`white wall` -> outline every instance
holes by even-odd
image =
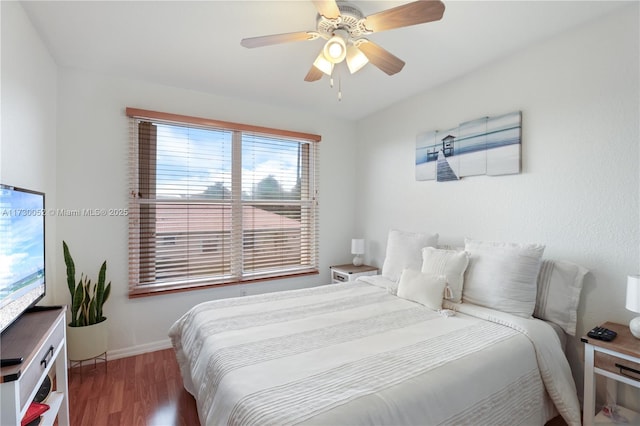
[[[355,223],[354,205],[355,178],[352,166],[355,159],[355,124],[301,111],[289,110],[180,89],[60,68],[59,73],[58,145],[57,168],[58,177],[57,200],[59,209],[127,208],[128,121],[124,111],[126,106],[318,134],[322,135],[320,150],[321,173],[320,189],[321,255],[319,276],[210,289],[133,299],[128,299],[127,222],[126,217],[58,217],[58,286],[65,286],[65,273],[60,241],[65,240],[69,245],[78,270],[96,277],[102,260],[108,260],[107,278],[112,281],[112,297],[104,307],[110,323],[109,348],[111,357],[125,355],[168,345],[167,331],[171,324],[196,303],[207,300],[262,292],[329,283],[329,265],[349,261],[350,241]],[[68,302],[67,294],[59,302]]]
[[[55,63],[18,2],[0,2],[1,16],[1,88],[0,183],[45,192],[45,200],[47,208],[55,208],[56,150],[56,104],[57,100],[56,79],[57,72]],[[54,283],[56,262],[52,256],[47,256],[46,266],[47,295],[42,303],[53,304],[55,288],[50,285]],[[51,254],[55,247],[56,225],[52,218],[46,218],[46,238],[45,251]]]
[[[626,324],[634,315],[624,309],[626,275],[640,273],[639,142],[639,61],[638,4],[633,3],[614,14],[545,42],[362,120],[358,124],[358,187],[370,189],[358,192],[358,206],[363,213],[357,229],[369,242],[367,261],[379,266],[383,264],[387,230],[392,227],[439,232],[444,244],[462,245],[465,237],[482,239],[546,244],[545,257],[572,261],[583,265],[591,271],[586,280],[579,314],[578,333],[582,334],[592,327],[608,320]],[[516,111],[522,110],[522,174],[497,177],[470,177],[454,182],[416,182],[414,175],[416,134],[426,131],[452,128],[464,121]],[[569,354],[579,387],[582,381],[582,346],[576,338]]]

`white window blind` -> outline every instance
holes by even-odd
[[[319,136],[128,108],[131,141],[130,162],[129,255],[130,296],[205,286],[227,284],[318,272],[318,203],[317,184]]]

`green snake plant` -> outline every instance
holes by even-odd
[[[107,262],[105,260],[100,269],[97,283],[91,284],[91,280],[83,274],[82,275],[76,286],[75,269],[74,262],[67,245],[65,241],[63,241],[64,260],[66,265],[67,283],[71,297],[71,320],[69,324],[70,327],[81,327],[96,324],[106,320],[103,314],[103,305],[109,298],[111,287],[111,281],[105,287]]]

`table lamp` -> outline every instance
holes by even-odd
[[[640,314],[640,275],[634,275],[632,276],[628,276],[626,298],[626,309]],[[640,316],[639,316],[632,319],[629,324],[630,330],[634,337],[640,339]]]
[[[362,256],[365,252],[365,239],[352,239],[351,248],[351,253],[356,255],[354,256],[353,263],[354,266],[359,266],[363,264],[363,258]]]

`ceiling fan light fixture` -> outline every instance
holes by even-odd
[[[369,62],[368,58],[354,45],[349,45],[347,49],[346,56],[346,60],[348,68],[351,74],[353,74],[357,72]]]
[[[325,45],[323,51],[325,58],[334,64],[342,62],[345,58],[347,53],[347,49],[345,40],[341,36],[335,35],[329,39]]]
[[[370,62],[374,66],[388,75],[394,75],[403,69],[405,62],[380,46],[362,37],[373,33],[437,21],[443,18],[445,6],[442,0],[413,0],[408,3],[365,16],[357,5],[349,4],[349,0],[312,0],[317,12],[315,31],[301,31],[246,38],[241,40],[241,45],[247,48],[253,48],[298,41],[322,39],[326,40],[322,50],[310,68],[304,80],[308,82],[320,81],[322,74],[332,75],[336,65],[346,59],[347,66],[353,75]]]
[[[318,69],[329,76],[332,75],[333,70],[334,66],[334,63],[330,62],[325,56],[323,52],[320,52],[320,53],[314,62],[313,65]]]

